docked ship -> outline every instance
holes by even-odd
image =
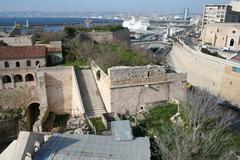
[[[133,16],[131,20],[125,20],[122,25],[123,27],[127,28],[131,31],[140,30],[147,30],[150,25],[151,24],[147,21],[140,20],[136,20]]]

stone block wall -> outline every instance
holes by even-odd
[[[58,67],[60,68],[55,67],[57,68],[47,68],[39,69],[39,72],[44,72],[45,78],[47,100],[48,102],[48,107],[50,111],[54,111],[57,114],[70,113],[71,115],[72,97],[72,82],[71,84],[72,79],[72,75],[71,68],[66,68]]]
[[[88,33],[93,40],[99,43],[109,43],[113,42],[113,32],[90,32]]]
[[[33,44],[33,40],[32,36],[19,36],[15,37],[0,37],[0,41],[3,41],[9,45],[14,46],[32,46]]]
[[[0,70],[0,106],[11,107],[20,107],[27,108],[29,104],[33,101],[35,102],[38,101],[37,83],[36,70],[35,68],[28,68],[24,69],[23,68],[19,69],[10,69]],[[11,79],[11,83],[3,83],[3,79],[2,79],[4,75],[8,75]],[[15,75],[19,75],[21,76],[23,81],[21,82],[16,82],[14,81],[14,77]],[[29,74],[33,75],[33,81],[26,81],[26,78],[25,80],[27,74]]]
[[[135,113],[146,106],[161,102],[162,101],[166,101],[173,98],[181,100],[185,98],[186,94],[186,74],[180,73],[170,73],[172,74],[165,73],[165,69],[161,66],[148,66],[126,67],[114,67],[108,69],[108,75],[105,74],[96,64],[92,63],[92,70],[94,75],[101,95],[105,104],[106,108],[108,112],[123,113],[121,114],[130,113]],[[101,73],[101,77],[97,72]]]
[[[222,97],[227,100],[231,101],[234,104],[240,105],[240,101],[239,97],[240,93],[240,74],[232,71],[232,66],[240,68],[240,64],[229,61],[211,56],[191,49],[187,46],[176,43],[174,45],[170,55],[174,66],[177,71],[182,72],[186,72],[188,76],[187,77],[187,81],[194,85],[207,90],[213,94]]]
[[[64,114],[68,113],[72,116],[79,116],[83,114],[84,114],[84,109],[80,95],[79,88],[76,80],[75,73],[73,67],[50,67],[48,68],[42,68],[38,69],[39,72],[43,72],[44,73],[45,81],[47,104],[50,111],[52,111],[57,114]]]
[[[91,68],[95,79],[97,84],[98,89],[100,93],[106,109],[108,113],[109,112],[112,112],[111,103],[111,95],[110,90],[111,86],[110,82],[111,83],[108,75],[103,71],[102,71],[100,67],[98,66],[93,62],[91,64]],[[100,75],[100,78],[97,76]]]

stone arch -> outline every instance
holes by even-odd
[[[18,75],[14,75],[14,81],[15,83],[19,82],[23,82],[23,77],[21,75],[17,74]]]
[[[234,45],[234,39],[231,39],[230,42],[229,46],[233,47]]]
[[[2,78],[2,82],[5,83],[12,83],[12,80],[10,76],[8,75],[4,75]]]
[[[99,69],[96,73],[97,80],[100,80],[101,76],[101,71]]]
[[[31,75],[30,73],[25,76],[25,81],[34,81],[34,77],[32,73]]]
[[[34,103],[36,102],[29,104],[27,110],[27,118],[28,122],[29,130],[32,131],[34,123],[37,121],[40,114],[40,104],[38,103]]]

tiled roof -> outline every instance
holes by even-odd
[[[48,53],[51,52],[62,52],[62,48],[52,47],[47,47],[47,51]]]
[[[1,46],[0,49],[0,60],[20,59],[35,58],[41,58],[46,56],[46,52],[47,50],[45,46]]]

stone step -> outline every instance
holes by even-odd
[[[85,111],[88,116],[100,116],[101,114],[106,112],[101,98],[93,75],[90,69],[86,70],[76,70],[76,73],[82,99],[84,105]]]

